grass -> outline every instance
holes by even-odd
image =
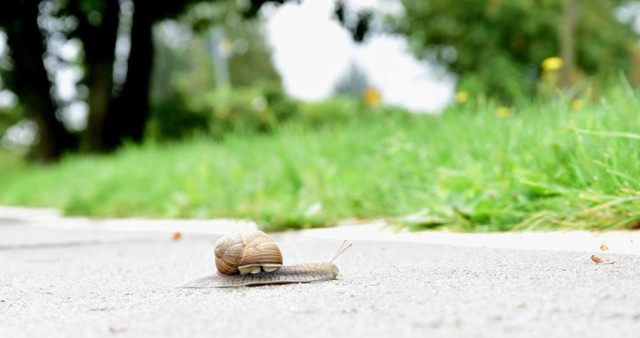
[[[332,225],[347,218],[368,219],[384,217],[401,226],[418,229],[443,227],[458,231],[499,231],[529,229],[607,229],[640,227],[640,99],[635,93],[621,89],[596,103],[586,105],[579,111],[572,111],[568,102],[558,100],[512,109],[507,117],[495,115],[499,108],[491,104],[462,104],[439,116],[386,115],[372,112],[367,116],[314,128],[295,122],[282,125],[272,134],[230,133],[219,142],[202,137],[174,144],[147,143],[142,146],[128,146],[114,154],[106,156],[69,156],[57,165],[49,167],[26,165],[0,152],[0,204],[59,207],[68,214],[101,217],[233,217],[259,220],[268,230]]]

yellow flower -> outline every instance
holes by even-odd
[[[467,101],[468,101],[469,96],[468,92],[464,91],[460,91],[456,93],[456,101],[459,103],[463,103]]]
[[[499,117],[505,118],[509,116],[511,112],[511,110],[509,107],[503,106],[499,106],[496,111],[496,115]]]
[[[563,60],[559,57],[550,57],[543,60],[542,65],[543,70],[548,71],[553,71],[561,69],[563,66]]]
[[[368,87],[363,94],[363,98],[365,103],[368,107],[374,107],[379,106],[381,101],[381,97],[380,92],[376,89],[372,87]]]
[[[582,109],[584,105],[584,101],[580,99],[575,99],[571,102],[570,106],[572,110],[577,111],[578,111]]]
[[[609,249],[608,246],[603,242],[605,241],[603,241],[600,247],[601,251],[607,251]]]

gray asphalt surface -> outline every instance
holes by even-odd
[[[349,336],[400,337],[436,336],[441,337],[638,337],[640,333],[640,256],[598,254],[603,258],[618,261],[611,265],[595,265],[586,253],[473,248],[435,245],[356,241],[351,249],[336,262],[341,272],[338,280],[329,282],[230,289],[178,289],[183,283],[211,272],[213,244],[218,236],[186,234],[178,241],[171,241],[171,234],[51,229],[9,219],[0,220],[0,337],[245,337],[258,335],[268,337],[345,337]],[[340,241],[302,237],[293,232],[274,236],[280,244],[287,264],[321,260],[332,256]]]

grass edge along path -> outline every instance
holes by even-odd
[[[544,229],[587,229],[640,228],[640,103],[636,95],[620,90],[597,103],[589,104],[576,111],[561,100],[508,110],[491,104],[458,105],[439,116],[388,116],[360,114],[352,120],[315,127],[293,122],[280,126],[273,134],[230,133],[218,142],[202,136],[175,144],[146,143],[142,146],[129,146],[114,154],[103,156],[69,156],[57,165],[45,168],[25,164],[6,154],[0,155],[0,204],[61,208],[66,214],[99,217],[176,217],[199,218],[228,217],[259,220],[267,230],[328,226],[345,219],[390,218],[394,224],[415,229],[444,227],[456,231],[492,231]]]

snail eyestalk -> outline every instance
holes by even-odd
[[[341,255],[354,244],[350,243],[348,243],[347,240],[344,240],[343,242],[336,252],[333,257],[329,262],[331,263],[335,260]]]

